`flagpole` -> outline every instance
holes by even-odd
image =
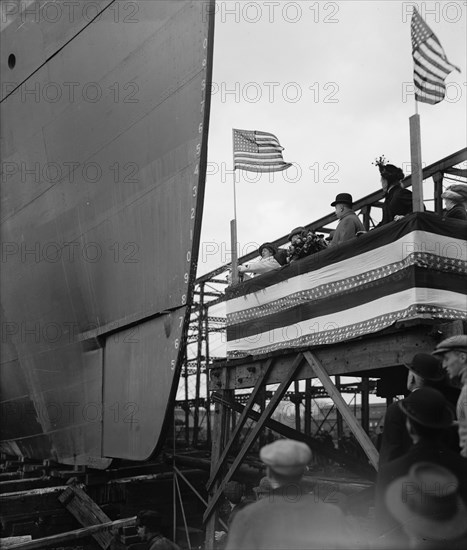
[[[238,265],[237,242],[237,220],[236,197],[236,192],[235,169],[235,147],[234,143],[235,129],[232,129],[233,159],[233,188],[234,210],[234,219],[230,221],[231,237],[231,247],[232,269],[232,284],[237,284],[239,279],[238,274]]]
[[[409,121],[410,135],[411,163],[412,203],[414,212],[420,212],[424,210],[423,199],[423,180],[422,165],[421,142],[420,119],[418,111],[418,101],[415,99],[415,107],[416,113],[410,117]]]

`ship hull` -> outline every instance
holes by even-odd
[[[212,53],[213,12],[211,3],[181,1],[101,2],[94,21],[81,2],[72,25],[66,17],[53,25],[45,16],[33,23],[28,19],[41,12],[11,13],[7,26],[2,29],[2,75],[8,74],[9,82],[2,90],[2,201],[1,205],[2,257],[1,291],[2,315],[2,451],[9,454],[105,469],[114,457],[143,461],[160,448],[176,390],[195,274],[203,201]],[[30,60],[24,53],[35,52]]]

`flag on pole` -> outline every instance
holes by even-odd
[[[283,148],[280,144],[276,136],[268,132],[233,129],[233,136],[234,158],[234,169],[240,169],[253,172],[271,172],[282,171],[292,166],[292,164],[284,162],[282,154]]]
[[[415,96],[416,101],[432,104],[436,104],[442,101],[445,96],[446,87],[444,81],[448,74],[454,70],[460,71],[460,69],[449,62],[443,49],[439,41],[433,32],[419,14],[414,6],[411,23],[412,54],[414,63],[414,72]]]

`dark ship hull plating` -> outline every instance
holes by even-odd
[[[40,12],[45,2],[35,2],[26,12],[10,8],[2,13],[2,185],[1,208],[2,256],[1,287],[2,323],[1,383],[2,387],[2,453],[105,469],[115,457],[142,461],[159,449],[177,387],[188,309],[195,275],[204,190],[213,32],[213,3],[181,0],[124,2],[100,0],[96,16],[80,2],[72,17],[64,11],[59,19],[50,12]]]

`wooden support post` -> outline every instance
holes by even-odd
[[[189,375],[188,363],[186,347],[185,348],[185,359],[184,357],[185,365],[185,378],[184,382],[185,390],[185,401],[184,405],[185,419],[185,441],[188,446],[189,442],[189,425],[190,419],[189,400],[189,396],[188,373]]]
[[[235,427],[235,428],[213,468],[211,472],[210,478],[207,484],[207,488],[209,491],[216,480],[221,469],[226,463],[227,456],[231,450],[232,446],[241,430],[243,427],[248,416],[248,411],[252,408],[255,403],[256,397],[263,388],[273,363],[273,359],[269,359],[265,367],[247,401],[245,408],[239,418]]]
[[[232,273],[231,278],[233,286],[238,283],[238,264],[237,241],[237,232],[236,219],[230,221],[231,235],[231,246],[232,268]]]
[[[224,434],[226,427],[226,408],[222,405],[216,402],[214,412],[212,432],[211,461],[211,477],[217,468],[219,460],[222,454],[224,439]],[[215,546],[215,531],[217,519],[217,512],[215,511],[209,517],[206,525],[205,540],[205,550],[213,550]],[[224,368],[222,375],[223,388],[227,386],[228,369]],[[209,498],[212,498],[212,494],[216,494],[220,483],[216,481],[210,490]],[[225,398],[228,392],[224,390],[222,394]]]
[[[295,422],[296,430],[300,432],[301,431],[300,404],[300,398],[299,381],[294,381],[294,393],[295,415]]]
[[[311,379],[307,379],[305,382],[305,404],[304,427],[304,431],[307,436],[311,436],[311,421],[312,417],[311,396]]]
[[[369,377],[362,377],[361,380],[361,423],[363,428],[368,435],[369,433],[370,424],[369,403]]]
[[[210,400],[209,377],[209,320],[208,318],[209,312],[207,304],[205,307],[204,325],[205,337],[205,365],[206,387],[206,419],[207,441],[207,446],[210,447],[211,445],[211,404]]]
[[[410,128],[411,167],[412,169],[411,179],[412,187],[412,194],[413,212],[422,212],[424,208],[423,203],[423,178],[422,165],[421,142],[420,119],[419,113],[411,116],[409,120]]]
[[[434,209],[437,214],[442,215],[443,209],[443,200],[441,197],[443,190],[442,182],[443,183],[443,172],[437,172],[433,175],[434,187]]]
[[[377,451],[372,442],[357,420],[342,396],[333,383],[331,379],[314,354],[306,350],[303,355],[310,366],[314,371],[339,410],[367,455],[373,467],[377,470],[379,456]]]
[[[363,220],[362,222],[365,230],[368,231],[370,230],[370,212],[371,206],[367,205],[362,208]]]
[[[266,404],[266,384],[263,384],[258,393],[257,402],[260,408],[261,413],[265,410]],[[260,432],[259,437],[259,444],[260,448],[266,444],[266,441],[264,432]]]
[[[343,434],[343,421],[342,416],[338,408],[336,406],[336,412],[337,432],[337,436],[338,442],[342,440]],[[340,392],[340,376],[335,376],[335,384],[338,391]]]
[[[194,415],[193,438],[193,447],[197,447],[198,443],[199,429],[199,418],[200,396],[201,370],[201,365],[203,334],[203,325],[204,303],[204,283],[201,283],[200,288],[199,297],[198,320],[198,333],[196,369],[195,403]]]
[[[287,374],[265,409],[262,413],[256,425],[251,432],[227,473],[220,484],[212,499],[210,500],[209,505],[204,515],[204,521],[208,520],[214,508],[226,485],[231,479],[245,456],[253,444],[259,433],[263,428],[266,420],[271,416],[277,405],[284,395],[292,380],[303,361],[303,354],[298,354],[290,365]]]

